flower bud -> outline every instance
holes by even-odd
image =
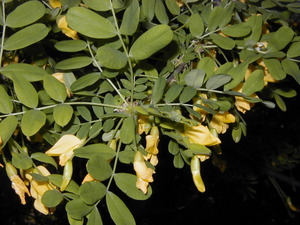
[[[191,171],[194,183],[197,189],[201,192],[205,192],[205,186],[202,179],[200,172],[200,162],[199,158],[195,155],[194,155],[191,160],[191,166],[190,164],[191,170]]]
[[[71,180],[73,172],[73,167],[72,160],[68,160],[65,165],[63,173],[62,181],[60,189],[62,191],[64,191],[68,185]]]

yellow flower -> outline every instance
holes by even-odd
[[[235,96],[235,105],[238,111],[243,112],[241,113],[246,113],[246,111],[249,111],[254,105],[255,104],[248,101],[243,97],[239,96]],[[242,92],[242,89],[243,83],[240,83],[237,87],[233,89],[233,91]],[[255,94],[253,94],[248,97],[253,97],[257,98],[259,97]]]
[[[21,203],[21,204],[25,205],[26,203],[25,195],[26,193],[29,197],[30,195],[30,193],[23,180],[18,176],[16,168],[11,164],[10,163],[6,163],[6,171],[8,176],[12,183],[12,187],[15,191],[18,196],[20,197]]]
[[[202,124],[195,126],[189,126],[185,124],[184,127],[184,131],[183,135],[187,137],[190,143],[199,144],[205,146],[211,146],[220,144],[221,142],[219,138],[212,135],[207,126],[201,125]]]
[[[195,155],[194,155],[191,160],[191,164],[190,165],[193,181],[195,185],[200,192],[205,192],[205,186],[200,173],[200,159]]]
[[[76,31],[68,27],[68,25],[66,20],[66,16],[61,16],[63,17],[60,17],[57,21],[58,28],[67,36],[75,40],[78,40],[79,38]]]
[[[229,113],[230,112],[225,112],[223,113],[219,113],[215,114],[210,122],[210,126],[216,130],[218,134],[223,133],[221,134],[225,133],[229,126],[228,123],[234,123],[235,121],[235,116]]]
[[[150,135],[147,135],[146,138],[146,150],[149,154],[148,153],[147,159],[151,158],[150,159],[150,163],[155,166],[157,165],[158,161],[157,155],[159,151],[158,149],[159,135],[158,127],[157,126],[153,126],[151,130]]]
[[[51,214],[54,212],[55,208],[49,208],[44,205],[41,200],[41,199],[45,192],[49,190],[53,190],[53,189],[49,183],[47,182],[49,181],[38,181],[34,180],[30,174],[31,173],[35,173],[40,174],[44,176],[46,176],[50,175],[50,173],[45,167],[41,166],[36,166],[38,167],[28,171],[27,170],[25,175],[28,180],[29,180],[30,184],[30,191],[33,198],[35,198],[34,205],[35,208],[40,212],[46,215]]]
[[[155,173],[153,169],[152,168],[148,168],[145,162],[145,161],[144,157],[140,151],[138,151],[135,153],[133,165],[136,173],[137,178],[136,187],[141,190],[145,195],[147,192],[147,190],[149,182],[153,182],[153,176],[152,178],[153,173]]]
[[[150,132],[151,126],[151,122],[149,116],[141,115],[140,116],[138,120],[138,134],[141,134],[145,132],[145,134],[148,134],[149,130]]]
[[[54,145],[54,146],[47,151],[45,153],[50,156],[59,156],[59,164],[62,166],[64,166],[68,160],[72,158],[74,153],[73,154],[73,150],[78,148],[82,146],[84,142],[84,140],[82,140],[75,136],[70,134],[69,134],[62,136]]]
[[[61,8],[62,6],[60,2],[58,1],[60,0],[49,0],[49,3],[52,8]]]
[[[72,94],[70,89],[68,88],[67,88],[64,77],[64,73],[62,73],[56,72],[58,73],[53,73],[52,76],[56,78],[58,80],[65,85],[68,98],[69,96],[70,98]]]
[[[277,80],[274,78],[273,78],[264,62],[263,61],[262,59],[261,59],[257,61],[258,65],[259,65],[263,68],[264,74],[265,87],[269,82],[271,83],[275,83],[279,81]]]

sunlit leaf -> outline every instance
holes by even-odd
[[[201,69],[194,69],[190,71],[185,75],[184,79],[187,85],[197,89],[198,88],[200,88],[203,84],[203,83],[205,76],[205,71]]]
[[[125,144],[130,144],[133,140],[135,137],[135,129],[136,131],[135,125],[135,121],[133,116],[130,116],[126,118],[123,123],[120,132],[120,140]]]
[[[11,99],[4,87],[1,84],[0,86],[0,113],[8,114],[12,112],[14,107]]]
[[[300,73],[299,64],[297,64],[297,63],[286,58],[287,59],[282,60],[281,63],[283,69],[286,73],[290,75],[296,80],[299,85],[300,83]]]
[[[246,95],[250,95],[256,92],[261,90],[264,86],[264,74],[262,70],[254,70],[256,71],[252,72],[243,85],[242,90],[242,92]]]
[[[55,44],[54,47],[58,50],[64,52],[76,52],[84,50],[87,46],[87,43],[85,41],[79,40],[63,40],[65,41],[60,41]]]
[[[101,46],[97,51],[97,58],[99,61],[101,66],[111,69],[115,69],[117,70],[122,68],[126,66],[127,62],[127,58],[125,54],[120,51],[109,46],[105,45],[106,46]]]
[[[64,198],[62,194],[62,193],[57,190],[47,190],[43,195],[41,199],[42,203],[47,207],[51,208],[55,207],[60,204],[63,200]]]
[[[106,192],[106,187],[102,183],[94,181],[90,181],[92,182],[86,182],[81,185],[79,191],[80,197],[82,201],[89,205],[93,205],[94,204],[105,196]]]
[[[204,23],[201,16],[200,15],[195,13],[196,14],[192,14],[190,18],[188,23],[190,31],[193,36],[197,38],[200,38],[204,31]]]
[[[125,225],[123,224],[130,225],[136,225],[135,220],[133,216],[127,207],[124,203],[118,196],[113,193],[109,191],[108,190],[106,197],[106,202],[108,209],[110,215],[112,219],[116,225]]]
[[[62,104],[54,107],[53,112],[53,117],[55,121],[58,125],[63,126],[67,125],[70,121],[73,115],[73,110],[72,106],[64,104]]]
[[[125,10],[120,28],[121,35],[122,34],[127,35],[131,35],[135,33],[137,29],[139,23],[140,11],[139,2],[136,0],[132,0],[131,5]]]
[[[138,200],[145,200],[149,198],[151,196],[152,192],[151,188],[149,185],[147,194],[145,194],[140,190],[136,187],[136,182],[137,178],[135,175],[126,173],[118,173],[114,175],[114,179],[118,188],[122,191],[128,196],[133,199]]]
[[[184,86],[183,86],[179,84],[173,84],[167,91],[165,94],[165,98],[164,99],[166,103],[170,103],[174,101],[175,99],[179,97],[180,94],[183,89]]]
[[[162,1],[163,0],[156,0],[155,3],[155,15],[158,20],[161,24],[167,24],[169,23],[169,19],[167,14],[166,9]]]
[[[111,22],[107,19],[92,11],[83,7],[72,7],[67,13],[66,17],[69,27],[77,31],[82,34],[92,38],[98,38],[100,39],[105,38],[109,38],[113,37],[117,35],[115,28]]]
[[[8,116],[0,122],[0,136],[2,140],[2,145],[1,147],[3,148],[7,142],[11,137],[15,131],[16,128],[18,124],[18,121],[16,117],[14,116]]]
[[[235,44],[235,41],[232,39],[228,37],[225,37],[219,34],[213,33],[209,35],[211,36],[209,37],[211,37],[213,42],[222,48],[226,50],[230,50],[234,48]]]
[[[31,154],[31,158],[41,162],[53,165],[57,170],[57,164],[55,160],[50,156],[44,153],[38,152],[33,153]]]
[[[185,103],[189,101],[197,94],[197,90],[196,89],[189,86],[188,86],[184,88],[179,98],[180,103]]]
[[[66,88],[64,84],[54,77],[50,75],[44,77],[43,84],[45,90],[50,97],[55,100],[60,102],[64,102],[67,97],[67,93]]]
[[[232,77],[228,75],[217,75],[213,76],[209,79],[207,81],[205,86],[208,90],[209,89],[213,90],[218,88],[226,84],[230,81],[231,81]]]
[[[80,220],[84,217],[90,213],[93,208],[93,206],[90,206],[86,204],[80,199],[70,200],[66,205],[66,210],[69,216],[73,218],[73,219]]]
[[[94,207],[92,211],[87,215],[88,220],[87,225],[101,225],[103,224],[100,213],[97,207]]]
[[[84,4],[86,5],[90,8],[97,11],[106,11],[110,10],[111,6],[110,4],[110,0],[83,0]]]
[[[92,63],[93,59],[89,57],[85,56],[76,56],[78,57],[69,58],[61,61],[56,64],[55,68],[58,69],[65,70],[69,70],[82,68],[86,66],[87,66]]]
[[[173,37],[173,33],[169,26],[165,25],[158,25],[153,27],[141,35],[133,44],[130,50],[129,55],[133,57],[133,58],[137,60],[141,60],[145,59],[149,57],[161,49],[166,46],[171,42]]]
[[[286,73],[283,69],[281,64],[279,60],[275,59],[263,59],[263,61],[268,69],[269,73],[270,71],[271,76],[277,80],[281,80],[285,78],[286,77]]]
[[[153,17],[154,19],[155,10],[155,6],[156,0],[142,0],[142,7],[143,13],[148,21],[152,21]]]
[[[3,48],[6,50],[10,50],[10,51],[24,48],[37,42],[45,38],[48,34],[50,30],[45,25],[40,23],[37,23],[26,27],[10,36],[5,42]]]
[[[17,153],[13,154],[12,159],[12,164],[17,168],[26,170],[27,169],[31,168],[33,164],[32,159],[27,155],[23,153],[18,153],[16,154]]]
[[[16,28],[25,26],[30,24],[36,21],[42,17],[45,13],[45,8],[43,4],[41,2],[37,1],[28,1],[24,3],[15,8],[11,13],[9,13],[6,19],[6,25],[9,27]]]
[[[300,56],[300,50],[299,52],[300,46],[300,41],[292,43],[287,52],[287,57],[292,58],[294,58]]]
[[[45,125],[46,121],[46,115],[42,111],[36,110],[28,110],[30,111],[26,111],[23,116],[21,122],[21,129],[23,134],[27,136],[31,136],[35,134]]]
[[[103,158],[99,156],[97,156],[88,160],[87,165],[87,170],[90,175],[94,178],[98,180],[103,181],[109,178],[112,174],[112,169],[109,163]]]

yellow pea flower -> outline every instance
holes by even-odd
[[[24,182],[19,176],[16,169],[12,164],[8,163],[6,163],[6,172],[8,176],[11,181],[12,185],[12,187],[15,191],[18,196],[20,197],[21,203],[21,204],[25,205],[26,203],[25,195],[26,193],[29,197],[30,195],[30,193]]]
[[[235,121],[235,116],[228,112],[223,112],[225,113],[219,113],[215,114],[210,122],[210,126],[216,130],[218,134],[223,133],[221,134],[225,133],[229,126],[228,123],[234,123]]]
[[[184,127],[184,131],[183,135],[187,137],[190,143],[199,144],[205,146],[211,146],[220,144],[221,142],[219,138],[212,135],[207,126],[202,125],[202,124],[195,126],[189,126],[185,124]]]
[[[62,6],[59,0],[49,0],[49,3],[52,8],[61,8]]]
[[[138,120],[138,134],[141,134],[145,132],[145,134],[148,134],[151,128],[151,122],[149,116],[141,115],[140,116]]]
[[[30,174],[31,173],[35,173],[40,174],[44,176],[46,176],[50,175],[50,172],[43,166],[37,166],[37,167],[31,170],[26,171],[25,177],[27,178],[30,183],[30,191],[32,196],[35,200],[34,203],[34,207],[40,212],[46,215],[51,214],[55,211],[55,208],[49,208],[44,205],[41,200],[41,199],[45,192],[49,190],[53,190],[53,189],[50,184],[46,181],[38,181],[34,180]]]
[[[75,40],[78,40],[79,38],[77,34],[77,31],[73,30],[74,29],[69,28],[66,20],[66,16],[61,16],[63,17],[60,17],[57,21],[58,28],[67,36]]]
[[[59,156],[59,164],[62,166],[64,166],[68,160],[72,158],[74,153],[73,154],[73,150],[78,148],[82,146],[83,145],[85,140],[82,140],[75,136],[70,134],[66,134],[68,135],[63,135],[54,145],[54,146],[47,151],[45,153],[50,156]]]
[[[200,173],[200,159],[195,155],[194,155],[191,160],[191,164],[190,165],[193,181],[197,189],[201,192],[205,192],[205,186]]]
[[[147,189],[149,184],[149,182],[153,182],[153,173],[155,173],[153,169],[152,168],[148,168],[145,162],[145,160],[143,154],[139,151],[138,150],[135,154],[134,159],[133,166],[136,173],[137,179],[136,183],[136,187],[142,191],[145,195],[147,193]]]
[[[150,163],[155,166],[158,164],[158,160],[157,155],[159,151],[158,149],[159,137],[159,131],[157,126],[153,126],[151,130],[150,135],[147,135],[146,138],[146,148],[145,148],[148,153],[147,159],[151,158],[150,159]]]
[[[241,113],[246,113],[246,111],[249,111],[255,104],[248,101],[244,98],[240,96],[235,96],[235,105],[238,111],[243,112]],[[233,89],[233,91],[242,92],[242,89],[243,83],[240,83],[238,86]],[[250,95],[250,97],[254,97],[258,98],[259,97],[255,94],[251,94],[253,95]]]

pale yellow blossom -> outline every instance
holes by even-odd
[[[235,96],[235,105],[238,111],[243,112],[241,113],[246,113],[246,111],[249,111],[255,104],[248,101],[243,97],[241,96]],[[233,89],[233,91],[242,92],[242,89],[243,83],[240,83],[237,87]],[[259,97],[255,94],[253,94],[249,96],[252,97],[258,98]]]
[[[30,193],[24,182],[19,176],[16,169],[12,164],[8,163],[6,163],[6,172],[8,176],[11,181],[12,185],[12,187],[15,191],[16,193],[19,197],[21,201],[21,204],[26,204],[25,194],[28,194],[26,195],[30,196]]]
[[[54,145],[54,146],[47,151],[45,153],[50,156],[59,156],[59,164],[62,166],[64,166],[68,160],[72,158],[74,153],[73,154],[73,150],[78,148],[82,146],[83,145],[85,140],[82,140],[75,136],[71,134],[66,134],[68,135],[63,135]]]
[[[141,190],[145,194],[147,193],[148,189],[149,182],[153,182],[153,173],[155,173],[153,169],[152,168],[148,168],[145,162],[145,160],[143,154],[139,151],[138,150],[135,154],[133,163],[134,169],[136,173],[137,179],[136,183],[136,187]]]
[[[219,113],[215,114],[210,122],[210,126],[216,130],[218,134],[223,133],[221,134],[225,133],[229,126],[228,123],[234,123],[235,121],[235,116],[228,112],[223,112],[225,113]]]
[[[75,40],[78,40],[79,38],[77,34],[77,31],[73,30],[74,29],[69,28],[66,20],[66,16],[61,16],[57,21],[58,28],[67,36]]]
[[[55,208],[49,208],[44,205],[41,200],[45,192],[49,190],[53,190],[53,188],[49,183],[48,181],[40,181],[34,180],[30,174],[31,173],[36,173],[41,175],[46,176],[50,175],[50,172],[43,166],[36,166],[38,167],[28,171],[27,170],[25,175],[28,180],[29,180],[30,184],[30,192],[33,198],[35,198],[34,205],[35,208],[40,212],[46,215],[51,214],[55,211]]]
[[[61,8],[62,6],[59,0],[49,0],[49,3],[52,8]]]
[[[212,135],[207,126],[200,124],[196,126],[189,126],[185,124],[184,127],[184,129],[183,136],[187,137],[190,143],[199,144],[205,146],[211,146],[220,144],[221,142],[219,138]]]
[[[151,127],[151,122],[149,116],[141,115],[140,116],[138,120],[138,134],[141,134],[145,132],[145,134],[148,134],[151,129],[152,125]]]

